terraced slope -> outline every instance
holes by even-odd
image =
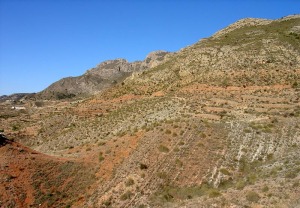
[[[87,191],[89,186],[95,182],[94,169],[88,164],[84,164],[78,161],[55,158],[42,154],[13,141],[8,139],[1,134],[0,135],[0,180],[1,184],[0,189],[0,207],[66,207],[73,203],[75,198],[79,197]]]
[[[70,201],[71,207],[298,207],[300,202],[300,158],[300,87],[299,83],[300,65],[299,16],[292,16],[273,21],[253,19],[242,20],[208,38],[178,52],[164,63],[143,72],[134,73],[121,83],[101,93],[83,100],[58,102],[59,101],[40,101],[44,103],[37,108],[28,100],[26,111],[10,111],[4,103],[0,106],[6,113],[1,114],[1,127],[7,135],[39,151],[66,160],[79,161],[84,163],[89,167],[95,167],[93,174],[95,181],[91,184],[88,192]],[[50,200],[46,199],[41,204],[46,207]]]

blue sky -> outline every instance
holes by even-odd
[[[37,92],[42,90],[52,83],[64,77],[81,75],[90,68],[105,60],[119,58],[124,58],[130,61],[141,60],[151,51],[158,50],[176,51],[199,40],[204,37],[208,37],[217,31],[242,18],[250,17],[275,19],[292,14],[300,13],[300,0],[254,0],[250,1],[226,0],[207,0],[203,1],[197,0],[101,0],[45,0],[41,1],[35,0],[0,0],[0,95],[21,92]]]

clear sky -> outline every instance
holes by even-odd
[[[250,17],[275,19],[292,14],[300,14],[300,0],[294,0],[203,0],[78,0],[0,0],[0,95],[21,92],[37,92],[42,90],[52,83],[64,77],[81,75],[90,68],[105,60],[119,58],[124,58],[130,61],[143,60],[149,52],[156,50],[176,51],[199,40],[204,37],[208,37],[217,31],[242,18]]]

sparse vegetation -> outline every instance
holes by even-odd
[[[247,200],[251,202],[255,202],[255,203],[259,201],[260,200],[260,196],[255,192],[253,191],[249,191],[248,193],[247,191],[246,198]]]
[[[133,193],[131,191],[127,191],[122,195],[121,195],[120,199],[124,201],[124,200],[128,200],[129,199],[133,196]]]
[[[141,163],[140,165],[140,169],[143,170],[149,169],[147,168],[149,167],[145,164]]]
[[[219,197],[221,194],[218,190],[214,189],[209,189],[208,192],[208,194],[210,198]]]
[[[219,170],[221,171],[220,172],[224,174],[225,175],[231,175],[229,171],[227,169],[223,168]]]
[[[101,152],[100,151],[98,158],[99,162],[102,162],[104,159],[103,153]]]
[[[158,148],[160,152],[167,153],[169,152],[169,148],[163,145],[160,145]]]
[[[269,187],[265,185],[262,189],[262,192],[266,192],[269,191]]]
[[[20,128],[20,126],[16,124],[13,124],[12,127],[13,132],[14,131],[18,131]]]
[[[167,134],[171,134],[172,133],[168,128],[165,133]]]
[[[128,186],[132,186],[134,184],[134,180],[131,178],[130,178],[126,181],[125,185]]]
[[[101,93],[79,100],[69,94],[67,90],[61,94],[52,93],[52,97],[65,100],[53,100],[33,99],[24,104],[31,107],[23,111],[12,109],[6,104],[0,103],[1,132],[5,132],[11,140],[15,138],[16,143],[1,147],[1,151],[7,151],[2,160],[3,165],[0,174],[11,169],[12,154],[20,154],[17,164],[28,164],[19,171],[30,177],[23,186],[14,186],[16,193],[26,193],[27,183],[31,183],[34,191],[34,206],[39,204],[50,207],[84,206],[117,207],[169,207],[188,206],[195,207],[258,206],[272,207],[293,206],[298,200],[296,195],[299,191],[299,130],[300,126],[299,89],[299,67],[298,58],[300,43],[291,28],[299,23],[299,18],[273,22],[266,24],[247,23],[255,20],[245,20],[245,25],[229,31],[201,41],[170,56],[164,63],[126,79],[115,80],[115,87],[109,87]],[[4,180],[5,192],[13,195],[11,187],[23,179],[15,180],[13,172]],[[56,155],[51,157],[27,150],[22,145],[32,147],[46,154]],[[18,195],[19,199],[26,200],[26,195]]]

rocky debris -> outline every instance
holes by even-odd
[[[3,133],[0,133],[0,147],[3,146],[7,145],[5,144],[11,143],[11,139],[10,141]]]

